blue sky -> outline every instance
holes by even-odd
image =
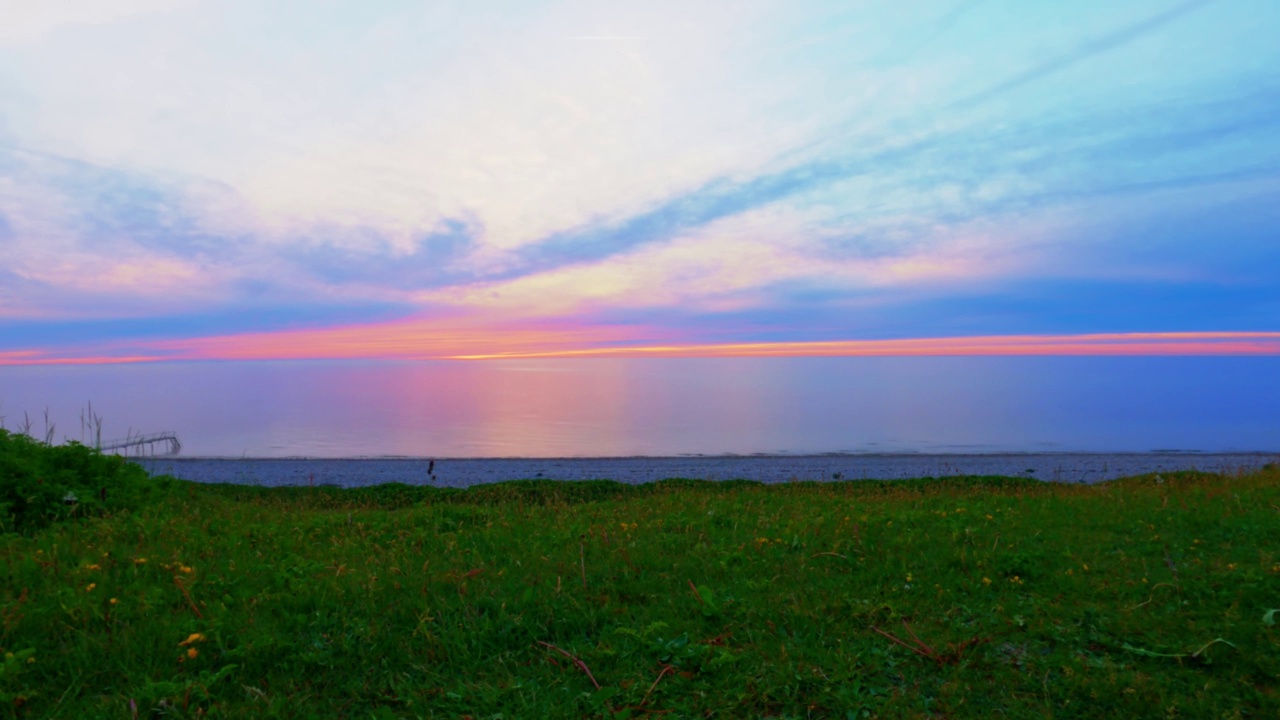
[[[202,2],[198,0],[8,1],[0,11],[0,363],[217,357],[461,356],[599,348],[1050,335],[1254,332],[1276,353],[1280,297],[1280,3],[1264,0],[805,2]]]

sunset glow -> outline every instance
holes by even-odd
[[[353,328],[341,330],[305,331],[238,337],[221,337],[157,344],[151,354],[66,357],[47,350],[0,354],[0,365],[135,363],[169,360],[276,360],[331,359],[475,360],[507,358],[670,357],[758,357],[995,356],[1094,355],[1098,356],[1225,355],[1280,355],[1280,333],[1133,333],[1129,334],[993,336],[802,342],[705,344],[624,344],[589,345],[600,340],[588,332],[556,329],[437,333],[400,328]]]

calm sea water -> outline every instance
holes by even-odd
[[[105,421],[104,439],[140,432],[176,431],[188,456],[321,458],[387,456],[454,458],[675,456],[735,454],[1089,452],[1280,452],[1280,357],[1129,358],[927,358],[556,359],[467,362],[357,362],[183,363],[105,366],[0,368],[0,415],[11,430],[29,416],[35,435],[43,434],[46,407],[58,439],[81,439],[80,411],[89,401]]]

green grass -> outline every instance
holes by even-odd
[[[1276,718],[1280,704],[1280,594],[1280,470],[1231,477],[1186,473],[1079,487],[1000,478],[772,485],[678,481],[650,484],[521,482],[454,491],[400,485],[358,490],[267,489],[169,482],[129,508],[0,536],[0,714],[30,717],[168,717],[531,718],[622,717]]]

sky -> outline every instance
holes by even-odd
[[[608,355],[1280,354],[1280,4],[1272,0],[983,0],[492,1],[6,0],[0,8],[0,365],[211,359],[546,357]]]

